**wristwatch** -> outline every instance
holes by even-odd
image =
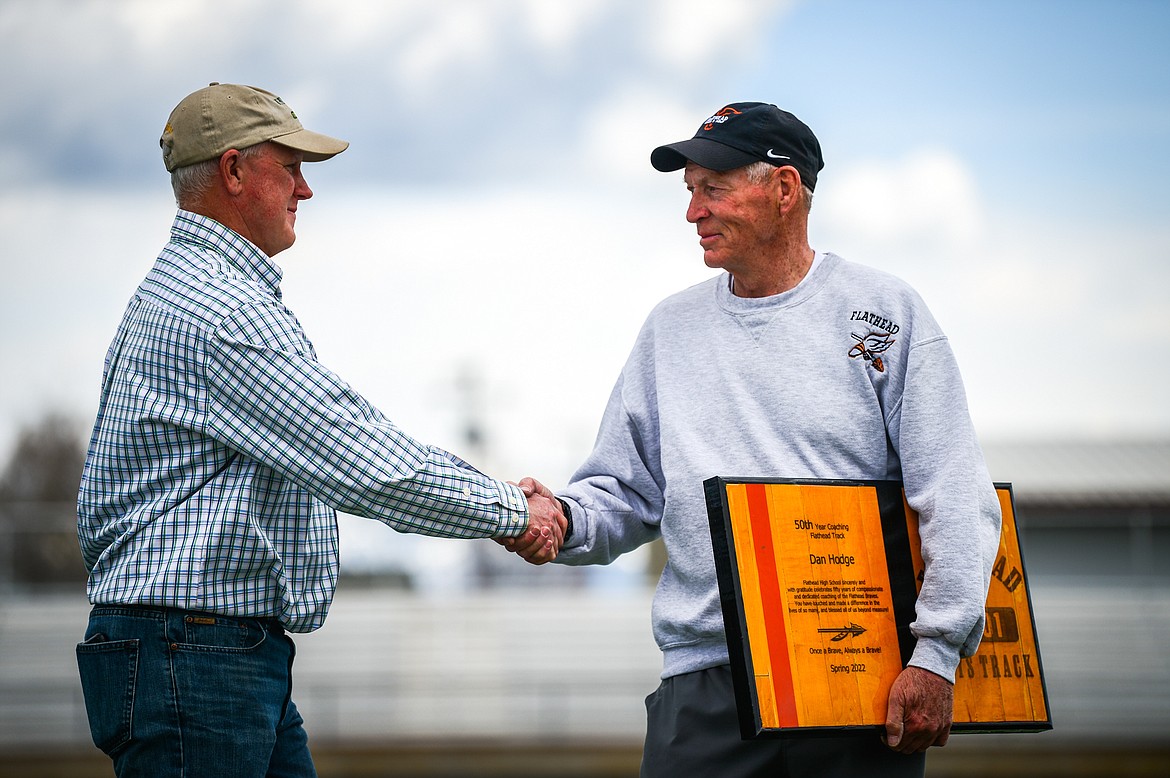
[[[571,510],[568,504],[562,498],[556,497],[561,507],[562,512],[566,520],[566,528],[564,533],[563,542],[567,542],[571,537],[573,530],[573,520]]]

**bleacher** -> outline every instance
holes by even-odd
[[[582,776],[635,775],[644,726],[643,697],[655,688],[661,660],[649,633],[649,588],[620,593],[551,588],[540,591],[501,590],[437,597],[343,585],[324,629],[298,637],[294,695],[306,719],[322,778],[349,776]],[[955,735],[946,748],[932,751],[930,775],[1168,775],[1170,764],[1170,588],[1159,582],[1085,586],[1071,579],[1032,580],[1033,600],[1055,729],[1046,733],[1010,735]],[[108,763],[90,744],[72,650],[84,627],[88,607],[80,597],[7,598],[0,606],[0,776],[110,775]]]

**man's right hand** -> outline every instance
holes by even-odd
[[[519,536],[496,539],[506,549],[517,554],[530,563],[538,565],[549,562],[556,558],[564,539],[567,522],[561,511],[560,504],[549,490],[534,479],[526,478],[520,484],[528,503],[529,513],[529,524],[527,530]]]

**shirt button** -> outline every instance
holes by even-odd
[[[465,497],[470,497],[471,495],[471,490],[470,488],[465,486],[463,489],[463,493]]]

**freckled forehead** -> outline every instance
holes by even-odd
[[[728,171],[717,171],[702,167],[693,163],[687,163],[683,177],[685,183],[691,186],[699,184],[724,183],[732,183],[738,181],[743,174],[742,169],[736,169]]]

